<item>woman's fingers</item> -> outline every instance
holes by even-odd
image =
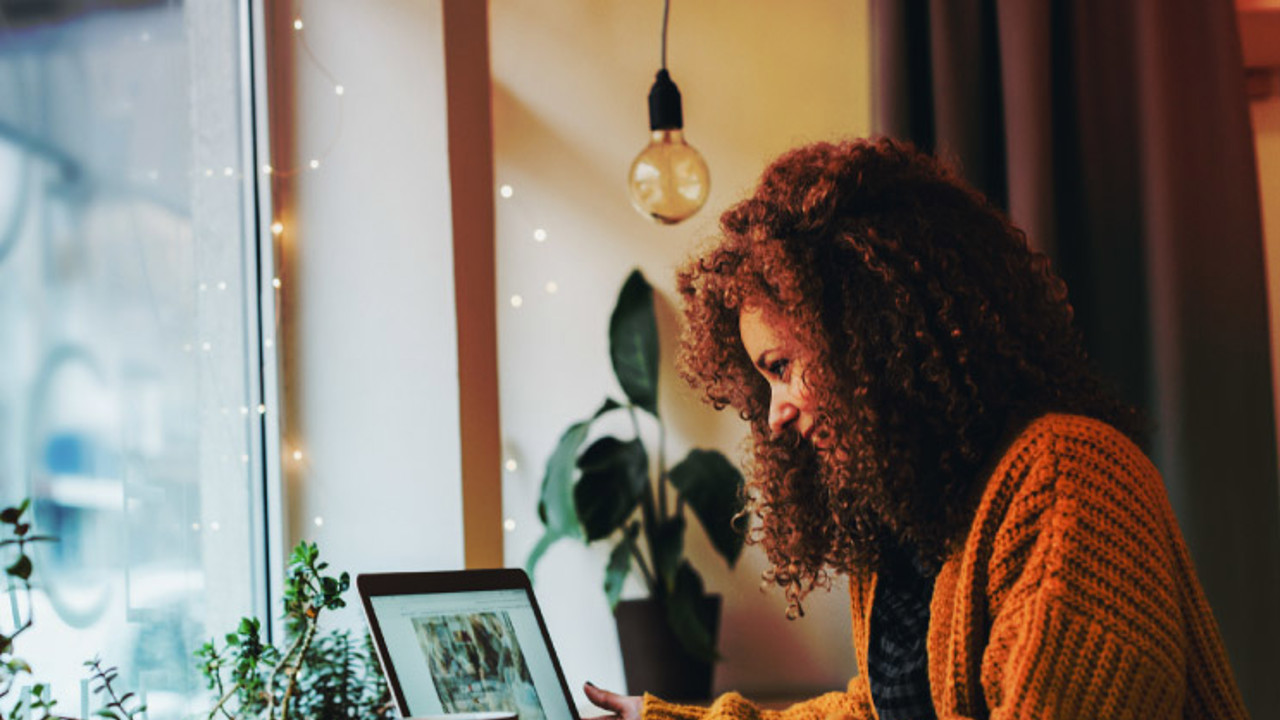
[[[584,685],[584,691],[587,697],[592,703],[601,708],[612,712],[623,720],[639,720],[643,698],[635,696],[625,696],[599,688],[589,682]]]
[[[621,715],[622,708],[620,703],[621,697],[615,693],[600,688],[589,682],[584,685],[584,691],[588,699],[597,706],[615,713]]]

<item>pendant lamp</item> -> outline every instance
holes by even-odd
[[[701,154],[687,142],[684,136],[681,95],[667,69],[666,56],[667,32],[670,0],[664,0],[662,39],[662,63],[648,96],[650,135],[648,144],[633,161],[628,176],[631,204],[643,215],[663,224],[676,224],[695,214],[706,203],[710,185],[709,170]]]

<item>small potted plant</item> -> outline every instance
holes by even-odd
[[[290,556],[283,596],[286,641],[280,647],[264,642],[260,618],[243,617],[235,631],[227,634],[222,648],[212,639],[195,652],[199,669],[217,700],[204,720],[391,720],[395,716],[393,702],[369,635],[358,641],[349,630],[319,631],[321,613],[346,606],[343,596],[351,585],[348,572],[327,576],[328,563],[320,560],[317,544],[301,541]]]
[[[638,269],[625,280],[611,317],[609,331],[611,364],[627,402],[607,398],[595,413],[565,430],[546,465],[538,511],[546,531],[529,555],[526,568],[530,575],[549,546],[562,538],[574,538],[589,544],[604,540],[613,544],[605,574],[604,592],[617,620],[629,691],[651,691],[672,699],[699,699],[709,696],[716,642],[720,597],[706,595],[701,578],[684,554],[687,509],[700,522],[717,552],[732,568],[742,551],[744,536],[732,523],[743,509],[743,475],[718,451],[695,449],[668,470],[665,461],[665,430],[657,402],[659,348],[652,288]],[[629,414],[633,435],[629,440],[606,434],[587,444],[593,423],[612,412]],[[640,412],[647,414],[658,426],[657,463],[652,463],[640,433]],[[619,601],[624,581],[634,568],[642,578],[650,596],[645,600]]]
[[[346,630],[318,631],[321,613],[345,606],[342,596],[349,587],[349,574],[325,575],[328,564],[320,560],[316,544],[301,542],[292,553],[284,590],[285,644],[280,648],[264,641],[258,617],[242,618],[236,630],[227,634],[222,648],[212,639],[195,652],[196,666],[217,698],[204,720],[392,720],[395,707],[368,634],[359,642]],[[49,683],[35,682],[8,708],[7,696],[34,672],[28,663],[14,654],[16,640],[34,626],[31,614],[34,564],[27,551],[30,544],[56,541],[52,536],[36,534],[25,516],[32,502],[28,499],[0,511],[0,556],[7,565],[3,569],[16,626],[0,631],[0,720],[91,720],[144,720],[147,708],[137,693],[119,688],[119,668],[106,665],[98,656],[84,663],[93,692],[101,706],[87,718],[59,714]],[[26,609],[20,618],[17,608]]]

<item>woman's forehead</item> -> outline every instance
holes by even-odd
[[[751,304],[743,306],[738,317],[739,330],[745,345],[749,348],[767,348],[791,344],[794,340],[794,334],[791,325],[785,314],[772,307],[759,304]]]

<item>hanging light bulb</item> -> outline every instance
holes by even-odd
[[[665,224],[676,224],[695,214],[706,202],[710,185],[709,170],[700,153],[686,142],[683,131],[682,103],[679,91],[666,69],[666,41],[669,0],[664,1],[662,48],[662,64],[648,97],[651,135],[649,143],[632,162],[628,178],[631,202],[640,213]]]

